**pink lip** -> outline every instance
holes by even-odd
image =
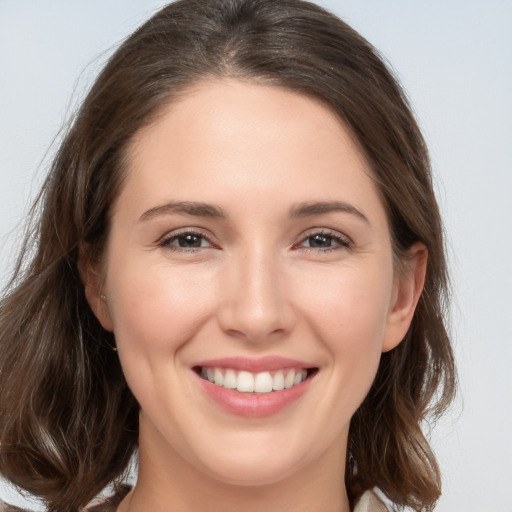
[[[266,393],[243,393],[216,385],[200,377],[197,373],[192,372],[206,396],[228,413],[247,418],[261,418],[270,416],[278,413],[302,397],[310,387],[312,377],[308,378],[300,384],[288,389]],[[312,368],[312,365],[296,360],[272,356],[258,359],[244,358],[224,358],[199,362],[193,367],[209,367],[226,368],[249,371],[255,373],[266,371],[271,371],[288,368]]]
[[[228,368],[240,371],[244,370],[253,373],[291,368],[312,368],[312,365],[302,361],[276,356],[268,356],[261,358],[235,357],[231,357],[202,361],[197,363],[192,366],[197,367],[209,367]]]

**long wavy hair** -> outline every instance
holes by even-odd
[[[414,242],[422,242],[428,250],[428,266],[424,290],[405,340],[393,350],[383,354],[372,389],[351,420],[345,482],[352,506],[364,491],[377,486],[398,508],[406,506],[418,511],[432,509],[440,494],[440,471],[423,430],[425,421],[435,419],[452,400],[455,388],[455,372],[452,351],[445,326],[447,299],[447,279],[442,226],[434,193],[427,150],[404,93],[376,50],[343,21],[314,4],[299,0],[180,0],[163,8],[125,40],[109,60],[74,117],[31,212],[32,220],[13,276],[0,303],[0,473],[16,485],[44,499],[50,511],[78,511],[109,483],[120,479],[137,447],[139,406],[127,386],[114,346],[113,334],[103,329],[87,304],[79,270],[80,248],[87,247],[87,258],[100,260],[108,237],[111,208],[123,182],[127,148],[137,131],[151,123],[164,107],[202,80],[214,77],[229,77],[272,85],[322,100],[348,126],[371,165],[391,228],[395,259],[398,265]]]

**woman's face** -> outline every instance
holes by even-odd
[[[203,83],[168,108],[155,123],[139,132],[130,148],[127,178],[113,211],[102,286],[87,286],[88,298],[103,325],[114,332],[125,376],[141,407],[140,428],[141,469],[148,459],[153,466],[228,482],[254,485],[274,482],[299,473],[342,471],[350,419],[366,395],[376,374],[381,352],[393,348],[403,337],[410,322],[410,297],[414,279],[398,278],[394,273],[389,228],[385,212],[365,158],[349,133],[329,109],[312,99],[278,88],[228,80]],[[99,295],[106,295],[106,303],[100,304]]]

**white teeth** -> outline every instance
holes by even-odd
[[[215,368],[214,373],[214,378],[215,384],[219,386],[223,386],[224,380],[223,374],[219,368]]]
[[[273,391],[280,391],[284,389],[288,389],[301,383],[307,378],[308,372],[304,369],[295,369],[279,370],[272,374],[268,371],[254,374],[247,371],[239,371],[214,367],[202,367],[200,373],[202,378],[211,382],[220,387],[237,390],[244,393],[269,393]]]
[[[224,377],[223,385],[224,387],[229,389],[233,389],[237,388],[237,378],[236,374],[234,370],[228,369],[230,370],[226,370]]]
[[[273,383],[272,378],[269,372],[257,373],[254,382],[254,391],[261,393],[267,393],[272,391],[272,385]]]
[[[276,391],[284,389],[285,383],[284,375],[283,371],[279,370],[280,371],[277,371],[273,378],[272,386],[273,390],[277,390]]]
[[[295,376],[295,371],[290,369],[285,378],[284,383],[285,388],[287,389],[291,388],[294,384]]]
[[[240,371],[238,375],[237,384],[237,390],[240,392],[254,392],[254,378],[252,374],[248,372],[244,371]]]

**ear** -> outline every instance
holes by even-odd
[[[412,321],[417,304],[423,290],[426,274],[428,256],[428,252],[423,243],[415,243],[407,252],[407,256],[401,268],[397,269],[394,283],[392,299],[390,305],[385,334],[382,345],[382,351],[387,352],[399,345],[406,335]]]
[[[86,299],[94,314],[105,330],[109,331],[113,330],[112,320],[107,299],[104,294],[103,287],[104,282],[100,262],[92,260],[87,246],[84,244],[80,246],[78,267],[81,279],[84,285]]]

